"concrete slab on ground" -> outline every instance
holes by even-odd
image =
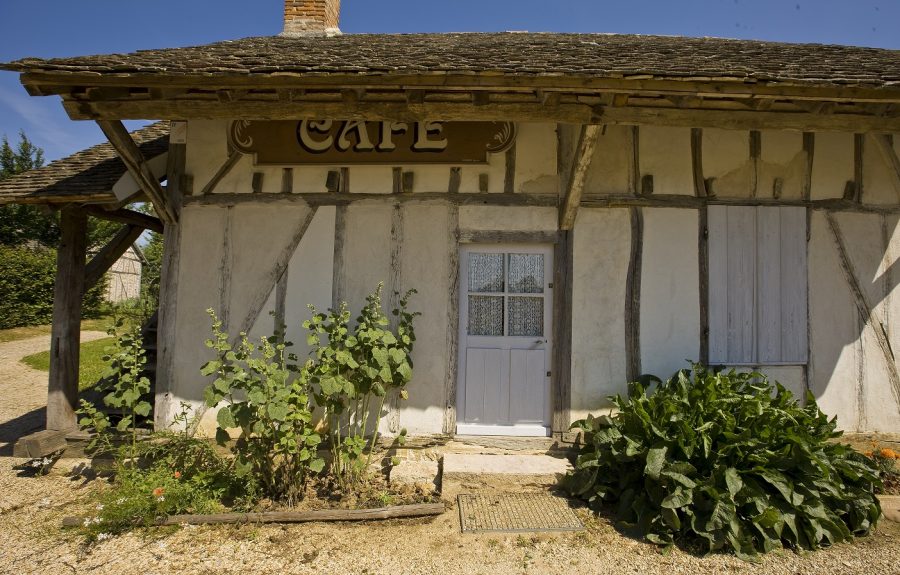
[[[415,485],[423,486],[428,489],[438,490],[440,486],[440,476],[439,465],[437,461],[421,460],[406,460],[391,468],[389,479],[392,484]]]
[[[554,457],[547,455],[508,455],[457,453],[445,453],[443,461],[443,472],[445,476],[479,474],[549,476],[566,473],[572,469],[571,465],[567,459]]]

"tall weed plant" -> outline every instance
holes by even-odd
[[[882,508],[874,494],[880,478],[870,459],[846,445],[832,441],[840,436],[834,419],[829,420],[808,393],[804,407],[780,384],[771,385],[761,373],[722,372],[696,365],[692,369],[681,371],[665,382],[651,375],[629,385],[628,396],[611,398],[618,412],[611,416],[589,417],[572,425],[584,433],[584,443],[572,473],[563,481],[566,489],[595,509],[612,508],[620,530],[636,533],[659,545],[701,541],[708,551],[731,550],[743,559],[754,560],[759,554],[782,548],[815,549],[869,533],[880,518]]]

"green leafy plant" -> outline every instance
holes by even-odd
[[[803,408],[781,384],[771,385],[761,373],[720,372],[695,364],[693,371],[683,370],[665,382],[648,375],[629,385],[628,398],[611,398],[619,412],[611,416],[589,417],[572,425],[584,432],[584,446],[563,486],[574,495],[584,499],[595,510],[612,505],[620,529],[635,532],[660,545],[693,540],[703,541],[709,550],[730,549],[745,560],[781,547],[813,549],[869,533],[882,514],[874,492],[880,480],[871,460],[846,445],[829,441],[840,436],[834,419],[830,420],[820,411],[810,393]]]
[[[317,447],[321,442],[321,436],[314,430],[312,394],[307,372],[296,364],[296,356],[287,352],[290,342],[284,342],[280,334],[261,339],[258,345],[250,342],[243,332],[237,345],[233,346],[213,310],[207,310],[213,321],[213,337],[205,343],[216,352],[217,358],[203,365],[203,376],[215,376],[215,380],[205,391],[206,406],[215,407],[225,402],[218,412],[216,440],[223,445],[230,442],[229,429],[239,429],[240,433],[232,446],[236,474],[257,486],[262,493],[275,500],[293,504],[301,499],[308,476],[324,469],[324,460],[317,455]]]
[[[327,313],[319,313],[311,305],[312,317],[303,324],[308,331],[307,344],[312,347],[312,358],[305,367],[309,374],[310,383],[316,386],[316,403],[325,410],[332,456],[331,472],[344,488],[350,487],[366,477],[379,433],[378,429],[386,398],[394,392],[403,400],[408,397],[405,387],[412,377],[413,362],[410,356],[415,340],[413,321],[420,314],[408,311],[409,298],[416,292],[412,289],[404,294],[393,314],[396,319],[396,329],[391,329],[390,322],[382,309],[382,283],[368,296],[352,331],[349,324],[350,314],[345,303]]]
[[[108,392],[103,398],[103,402],[107,407],[117,411],[121,416],[114,425],[108,415],[86,400],[80,400],[81,407],[78,413],[82,416],[79,423],[82,428],[93,429],[95,434],[88,446],[89,449],[104,452],[114,452],[113,438],[109,432],[113,430],[126,435],[129,440],[122,446],[129,451],[128,457],[133,457],[136,452],[139,432],[139,421],[150,416],[152,406],[148,398],[150,391],[150,380],[143,375],[146,365],[146,358],[139,326],[135,324],[128,325],[119,317],[107,333],[115,338],[103,359],[109,366],[104,375],[107,382]]]

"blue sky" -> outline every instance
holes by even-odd
[[[373,32],[380,33],[517,30],[571,32],[605,32],[728,37],[781,41],[835,43],[900,49],[897,25],[900,20],[900,3],[896,0],[631,0],[627,2],[603,0],[343,0],[341,29],[347,33]],[[29,56],[48,57],[123,52],[141,49],[193,45],[248,36],[277,34],[281,28],[283,0],[154,0],[148,3],[131,0],[0,0],[0,62]],[[48,159],[59,158],[104,140],[93,122],[71,122],[62,110],[58,98],[32,98],[27,95],[13,72],[0,72],[0,132],[15,140],[20,129],[45,150]]]

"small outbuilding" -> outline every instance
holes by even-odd
[[[302,356],[308,303],[322,310],[345,300],[355,309],[380,281],[389,293],[419,290],[411,305],[420,313],[409,402],[391,401],[382,424],[384,433],[564,436],[573,420],[609,407],[606,399],[644,372],[666,376],[694,361],[761,370],[802,396],[808,389],[845,430],[900,432],[900,375],[894,349],[900,349],[900,229],[900,51],[721,39],[599,34],[340,34],[338,0],[286,0],[284,34],[194,47],[52,60],[27,59],[7,64],[33,96],[59,96],[71,119],[97,121],[128,171],[115,194],[110,186],[62,199],[63,229],[48,425],[60,430],[75,425],[69,403],[77,365],[77,298],[84,286],[84,211],[102,204],[123,217],[120,204],[138,191],[153,203],[166,234],[159,320],[155,423],[167,427],[185,400],[200,409],[206,381],[200,375],[212,307],[231,333],[267,334],[283,321]],[[132,119],[168,120],[171,128],[165,156],[148,152],[120,122]]]

